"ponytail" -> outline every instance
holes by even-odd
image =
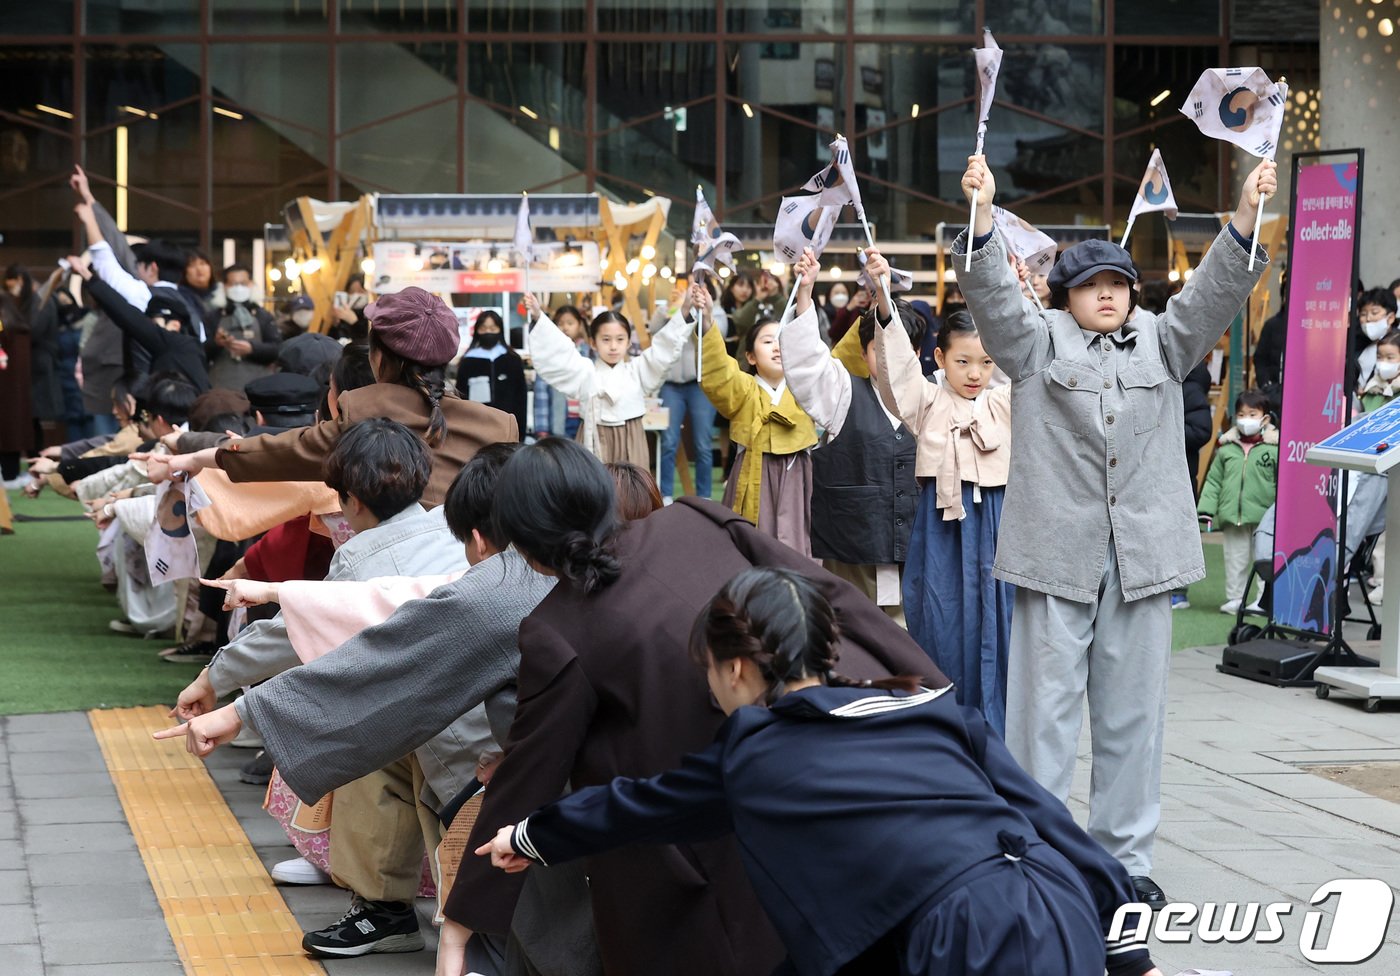
[[[743,657],[752,661],[768,684],[765,704],[775,703],[788,683],[815,678],[828,686],[860,687],[911,692],[920,688],[920,679],[914,676],[900,676],[872,681],[854,681],[834,671],[839,655],[837,649],[841,633],[832,607],[810,579],[787,569],[757,567],[745,570],[728,582],[697,617],[691,633],[689,652],[693,663],[707,668],[712,658],[716,663]]]

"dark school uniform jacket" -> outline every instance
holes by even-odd
[[[623,528],[613,545],[623,570],[614,584],[591,594],[561,582],[521,624],[518,704],[502,762],[494,774],[470,842],[473,849],[571,788],[607,783],[617,776],[650,776],[676,766],[685,754],[703,749],[726,718],[712,701],[704,674],[687,656],[688,637],[695,617],[723,584],[751,565],[792,568],[814,580],[836,609],[843,636],[838,671],[856,679],[899,673],[924,675],[925,685],[948,686],[923,651],[868,598],[719,504],[690,497]],[[587,867],[599,948],[606,972],[625,976],[666,973],[670,976],[768,976],[784,953],[748,882],[732,838],[706,843],[628,848],[588,859]],[[467,857],[446,906],[446,916],[476,931],[507,932],[521,879],[492,868],[486,858]]]
[[[745,706],[729,717],[708,749],[686,757],[678,768],[648,779],[623,779],[575,793],[518,823],[512,838],[517,851],[548,865],[621,844],[688,843],[733,835],[758,897],[803,976],[830,976],[920,909],[934,910],[940,893],[976,867],[1014,855],[1035,859],[1037,846],[1049,844],[1078,870],[1107,934],[1118,906],[1136,900],[1126,871],[1074,822],[1066,807],[1023,772],[975,709],[958,706],[946,688],[909,694],[858,688],[814,687],[786,694],[771,707]],[[1112,974],[1141,974],[1152,967],[1145,945],[1109,955]]]
[[[211,388],[203,349],[198,339],[183,330],[172,332],[158,325],[142,311],[129,304],[118,292],[95,275],[87,283],[94,299],[126,337],[146,352],[150,358],[149,370],[153,373],[172,371],[181,374],[202,394]],[[161,298],[170,296],[162,292]]]

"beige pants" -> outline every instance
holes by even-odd
[[[1222,527],[1226,601],[1239,600],[1248,603],[1245,591],[1252,563],[1252,535],[1256,526],[1250,525],[1235,526],[1227,525]]]
[[[329,866],[335,883],[370,901],[413,902],[420,887],[424,850],[434,850],[441,839],[441,826],[436,814],[419,800],[423,785],[423,774],[416,759],[412,755],[335,790]]]
[[[852,584],[872,601],[877,603],[876,566],[871,564],[852,564],[831,560],[823,560],[822,565],[827,571]],[[902,628],[908,630],[902,602],[898,604],[880,607],[890,618]],[[900,575],[902,584],[902,564],[900,564]]]

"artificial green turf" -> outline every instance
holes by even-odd
[[[1236,620],[1235,616],[1221,614],[1218,607],[1225,602],[1223,571],[1223,550],[1216,538],[1205,537],[1203,547],[1207,572],[1207,578],[1189,587],[1188,596],[1190,609],[1173,611],[1173,649],[1224,645]],[[1263,624],[1263,618],[1253,617],[1248,619],[1257,624]]]
[[[113,633],[107,623],[120,615],[115,596],[102,589],[94,551],[97,535],[90,522],[15,522],[16,535],[0,536],[0,715],[170,703],[199,670],[197,665],[164,663],[155,654],[165,643]],[[10,491],[10,504],[16,515],[49,516],[81,514],[81,505],[47,492],[35,501]]]
[[[96,533],[87,522],[16,522],[16,536],[0,536],[0,715],[169,703],[197,672],[199,666],[168,664],[155,657],[161,643],[110,632],[107,622],[119,615],[115,597],[101,588],[94,552]],[[1217,612],[1224,599],[1222,547],[1208,540],[1204,547],[1208,577],[1189,589],[1190,609],[1173,612],[1173,649],[1224,644],[1235,619]],[[79,514],[79,505],[48,493],[34,501],[12,491],[11,505],[17,515],[50,516]],[[716,469],[715,498],[722,493],[722,472]]]

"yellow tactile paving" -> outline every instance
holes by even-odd
[[[302,931],[201,762],[187,753],[181,740],[158,742],[150,738],[152,731],[170,725],[165,709],[152,707],[91,711],[89,717],[187,976],[324,976],[324,969],[301,950]]]

